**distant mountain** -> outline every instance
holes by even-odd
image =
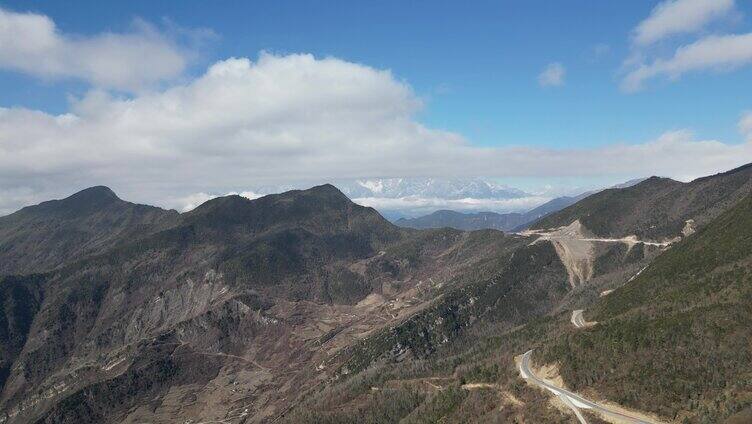
[[[546,215],[564,208],[578,201],[589,194],[587,193],[577,196],[556,198],[524,213],[507,213],[503,214],[491,212],[465,213],[447,210],[442,210],[417,218],[401,218],[396,220],[395,224],[402,227],[420,229],[448,227],[463,230],[494,229],[504,231],[510,231],[523,228],[528,224]]]
[[[635,185],[638,184],[648,178],[636,178],[627,181],[623,183],[616,184],[610,187],[611,188],[627,188]]]
[[[191,225],[201,228],[208,227],[236,233],[235,237],[242,235],[253,236],[272,230],[277,231],[291,227],[301,228],[316,234],[324,234],[342,232],[358,232],[361,236],[369,234],[376,238],[387,240],[395,233],[394,227],[390,224],[373,209],[357,205],[330,183],[305,190],[294,190],[279,194],[268,195],[253,200],[237,195],[232,195],[209,200],[191,211],[180,215],[180,226]]]
[[[409,218],[423,215],[441,209],[464,210],[486,210],[498,212],[506,212],[522,210],[547,200],[539,195],[531,193],[490,180],[478,178],[373,178],[338,180],[331,183],[356,203],[374,208],[391,221],[401,218]],[[298,189],[302,186],[308,187],[308,184],[296,184],[259,186],[246,188],[254,193],[263,194],[278,193]]]
[[[590,231],[599,236],[620,237],[635,235],[642,238],[659,239],[672,238],[681,235],[690,220],[690,225],[701,226],[709,222],[731,206],[752,192],[752,163],[730,171],[697,179],[688,183],[684,183],[666,178],[652,177],[630,187],[609,189],[594,194],[573,205],[544,217],[531,226],[535,229],[542,229],[566,226],[577,220]]]
[[[587,192],[576,196],[565,196],[556,198],[523,214],[524,216],[524,223],[514,229],[519,229],[526,226],[528,224],[545,216],[569,206],[592,194],[592,192]]]
[[[591,191],[585,192],[575,196],[567,196],[556,198],[538,207],[531,210],[526,213],[530,219],[522,226],[515,228],[517,231],[525,229],[530,226],[535,222],[546,216],[570,206],[589,196],[599,192],[599,190],[595,190]],[[647,178],[636,178],[625,182],[614,185],[608,188],[614,189],[631,187],[645,180]]]
[[[90,255],[103,252],[123,241],[131,241],[172,225],[178,217],[178,213],[150,206],[135,204],[121,200],[109,188],[100,186],[86,189],[64,199],[44,202],[38,205],[24,208],[12,214],[0,217],[0,275],[45,271]]]
[[[500,214],[492,212],[466,213],[462,213],[449,210],[439,210],[428,215],[416,218],[402,218],[395,221],[395,224],[402,227],[419,229],[438,228],[451,228],[469,231],[483,229],[493,229],[507,231],[520,225],[524,224],[524,215],[519,213]]]
[[[546,216],[563,209],[597,192],[598,191],[589,191],[578,195],[557,197],[545,203],[526,212],[503,213],[489,212],[466,213],[449,210],[440,210],[427,215],[413,218],[399,216],[392,221],[397,225],[402,227],[419,229],[448,227],[463,230],[494,229],[504,231],[521,231]],[[645,180],[644,178],[638,178],[610,187],[613,189],[630,187]]]
[[[482,199],[511,199],[529,196],[529,194],[515,188],[481,179],[402,178],[389,178],[385,179],[364,179],[338,183],[337,186],[350,198],[378,197],[385,198],[421,197],[426,198],[455,199],[471,198]]]

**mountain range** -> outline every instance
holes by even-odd
[[[462,199],[466,198],[489,199],[509,199],[525,197],[531,195],[523,191],[512,187],[481,179],[411,178],[384,178],[380,179],[361,179],[337,183],[338,188],[351,198],[378,197],[397,198],[415,196],[429,198]]]
[[[189,212],[180,213],[123,201],[107,187],[93,187],[66,198],[30,206],[0,219],[0,423],[110,423],[165,422],[282,423],[572,422],[574,412],[589,422],[615,422],[615,412],[647,422],[744,422],[752,407],[750,324],[752,297],[752,165],[685,183],[653,177],[632,186],[599,191],[543,216],[517,235],[491,230],[465,231],[449,228],[419,230],[395,226],[370,207],[359,206],[331,184],[250,199],[235,195],[212,199]],[[598,407],[587,407],[541,386],[538,379],[589,399]]]
[[[335,185],[357,203],[373,207],[389,220],[393,221],[403,218],[412,218],[443,209],[450,209],[462,212],[471,211],[515,212],[525,210],[545,202],[549,199],[546,195],[534,194],[490,180],[478,178],[414,178],[374,178],[336,181]]]
[[[556,198],[526,212],[518,213],[501,213],[489,212],[465,213],[448,210],[440,210],[424,216],[413,218],[400,218],[393,222],[400,227],[420,229],[437,228],[446,227],[469,231],[484,229],[493,229],[507,231],[522,229],[531,223],[551,213],[562,209],[588,196],[591,193],[586,193],[576,196],[565,196]]]
[[[393,222],[398,226],[419,229],[448,227],[468,231],[483,229],[493,229],[505,231],[521,231],[531,224],[547,215],[565,208],[597,192],[598,191],[589,191],[575,196],[564,196],[555,198],[525,212],[499,213],[489,211],[472,213],[454,211],[450,210],[440,210],[423,216],[412,218],[401,217]],[[645,179],[640,178],[632,180],[610,187],[612,189],[618,189],[627,188],[637,184]]]

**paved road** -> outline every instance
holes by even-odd
[[[641,268],[638,272],[631,277],[630,278],[627,282],[631,282],[632,281],[642,273],[647,267],[646,265],[645,267]]]
[[[587,324],[584,319],[583,314],[584,310],[574,310],[572,314],[571,321],[574,326],[578,328],[583,328],[587,326]]]
[[[614,418],[618,419],[622,422],[633,424],[655,424],[655,422],[645,420],[620,412],[611,409],[588,400],[582,397],[577,394],[555,386],[548,382],[537,377],[530,368],[529,364],[531,355],[533,351],[529,350],[524,354],[520,363],[519,370],[522,377],[541,387],[545,388],[561,398],[563,402],[573,409],[580,423],[586,424],[587,423],[584,417],[581,413],[580,409],[589,409]]]

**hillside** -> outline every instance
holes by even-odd
[[[574,390],[592,390],[609,399],[644,410],[652,411],[678,422],[696,423],[719,422],[752,403],[752,346],[748,343],[752,336],[752,204],[752,197],[747,197],[736,206],[699,231],[656,259],[638,278],[599,301],[586,312],[587,318],[600,323],[588,331],[567,335],[548,347],[543,357],[546,362],[560,362],[563,378]]]
[[[529,211],[521,213],[506,213],[502,214],[493,212],[463,213],[447,210],[440,210],[424,216],[413,218],[401,218],[395,221],[395,224],[401,227],[421,229],[448,227],[466,231],[471,231],[483,229],[494,229],[504,231],[512,231],[524,228],[529,224],[542,217],[571,205],[583,198],[588,194],[583,194],[578,196],[566,196],[553,199]]]
[[[543,204],[524,213],[525,219],[525,226],[543,217],[567,207],[576,203],[592,194],[592,192],[587,192],[574,196],[564,196],[555,198]],[[515,230],[520,228],[518,226]]]
[[[358,206],[330,185],[249,200],[236,196],[215,199],[173,220],[168,228],[118,243],[105,253],[88,255],[46,273],[6,278],[0,281],[0,334],[3,347],[1,367],[0,422],[30,422],[172,421],[175,417],[216,419],[232,415],[236,408],[251,408],[249,414],[262,421],[281,412],[292,398],[324,379],[342,358],[332,355],[365,336],[419,311],[450,287],[497,273],[521,242],[497,232],[462,233],[453,229],[421,232],[396,228],[372,209]],[[75,216],[94,216],[112,206],[93,202]],[[189,401],[175,401],[174,395],[203,401],[199,410]],[[144,406],[156,402],[164,406],[160,410]]]
[[[104,1],[0,0],[0,424],[752,424],[752,94],[752,0],[524,1]]]
[[[655,179],[607,195],[629,207],[635,197],[657,205],[670,187],[691,187],[695,200],[675,205],[678,217],[697,216],[696,232],[665,244],[632,239],[601,238],[580,224],[555,232],[533,231],[510,235],[491,230],[466,232],[448,228],[417,230],[393,226],[373,209],[356,205],[330,184],[250,200],[237,196],[218,197],[130,238],[115,238],[108,249],[71,257],[52,270],[0,279],[0,423],[43,422],[165,422],[182,421],[329,423],[355,422],[572,422],[568,410],[552,406],[549,393],[523,382],[515,365],[515,356],[534,348],[534,363],[560,376],[569,389],[661,417],[663,421],[718,422],[752,404],[748,387],[750,287],[752,204],[749,195],[742,203],[720,202],[697,214],[697,183],[715,187],[721,177],[734,195],[745,189],[746,168],[688,184]],[[95,216],[112,203],[94,195],[88,202],[78,202],[78,217]],[[585,320],[599,322],[586,330],[572,326],[572,311],[583,309]],[[588,197],[571,207],[578,211],[600,194]],[[590,422],[603,422],[591,412],[584,412]],[[631,198],[621,192],[637,188]]]
[[[638,238],[657,240],[671,239],[681,235],[689,219],[695,227],[705,225],[733,205],[752,192],[752,163],[730,171],[684,183],[664,178],[653,177],[627,188],[608,189],[592,195],[573,205],[543,218],[530,227],[534,229],[545,229],[566,226],[577,220],[596,235],[604,237],[623,237],[635,234]]]
[[[351,352],[352,358],[339,378],[309,395],[306,402],[294,410],[288,422],[343,423],[375,418],[372,422],[573,422],[569,409],[556,404],[549,392],[524,383],[515,364],[515,357],[533,348],[535,361],[570,389],[596,400],[619,404],[641,413],[651,413],[662,422],[701,423],[743,422],[752,409],[752,398],[749,335],[752,276],[752,197],[748,197],[689,236],[642,259],[625,259],[649,246],[605,243],[594,264],[594,275],[586,285],[569,290],[544,276],[562,275],[552,267],[561,266],[550,243],[540,242],[517,249],[511,263],[495,279],[468,285],[390,331],[376,335]],[[585,309],[585,320],[599,323],[586,329],[575,328],[570,320],[574,309]],[[588,422],[610,422],[586,409],[581,409]],[[645,262],[654,260],[642,273]]]
[[[177,212],[164,210],[156,207],[135,204],[121,200],[108,188],[100,186],[86,189],[64,199],[44,202],[38,205],[24,208],[10,215],[0,217],[0,275],[46,271],[90,255],[104,252],[121,242],[142,236],[170,226],[178,217]]]
[[[424,216],[415,218],[401,218],[395,221],[395,225],[402,227],[419,229],[438,228],[453,228],[461,230],[470,231],[482,229],[492,229],[505,231],[525,224],[523,213],[514,213],[500,214],[492,212],[463,213],[447,210],[440,210]]]

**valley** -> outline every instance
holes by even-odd
[[[707,186],[721,185],[743,199],[724,211],[693,206],[650,232],[627,226],[632,216],[616,217],[612,229],[586,213],[559,227],[534,227],[520,232],[400,229],[371,209],[356,205],[334,187],[322,186],[249,200],[236,196],[216,198],[183,215],[149,208],[149,215],[113,214],[138,208],[99,187],[0,218],[0,257],[15,268],[0,283],[3,348],[0,422],[168,422],[176,419],[193,423],[432,422],[436,420],[487,422],[698,422],[700,416],[719,418],[741,409],[752,392],[742,380],[730,381],[731,373],[746,372],[744,358],[752,353],[744,344],[748,264],[751,252],[745,235],[752,178],[748,166],[701,182]],[[654,178],[633,186],[597,193],[541,220],[554,223],[597,201],[596,210],[611,210],[610,203],[653,192]],[[682,402],[683,387],[690,375],[712,373],[691,385],[701,396]],[[698,351],[708,337],[716,341],[696,361],[678,362],[675,356]],[[556,369],[562,384],[551,383],[533,363]],[[18,249],[33,245],[40,251],[30,258],[18,255]],[[41,263],[36,260],[44,249],[55,250],[56,256]],[[105,206],[111,222],[95,227]],[[697,369],[722,361],[728,366]],[[727,322],[722,332],[709,326]],[[647,215],[638,222],[656,222]],[[23,273],[38,265],[40,272]]]

